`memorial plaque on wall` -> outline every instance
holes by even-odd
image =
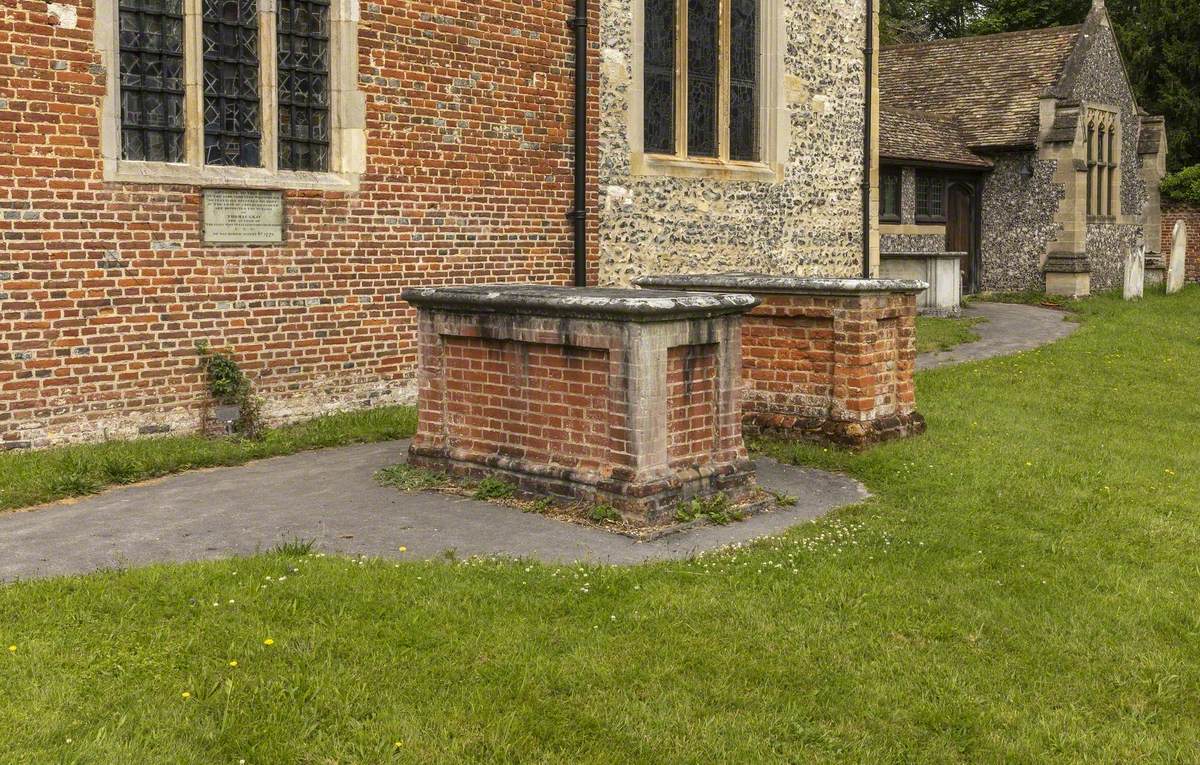
[[[240,189],[204,189],[203,194],[203,239],[206,243],[251,245],[256,244],[275,244],[283,242],[285,217],[283,192]]]

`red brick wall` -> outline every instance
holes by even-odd
[[[740,316],[690,317],[643,323],[598,314],[597,318],[486,310],[472,311],[463,305],[428,307],[437,298],[418,294],[412,300],[423,306],[420,321],[420,422],[409,452],[410,464],[473,478],[499,474],[526,491],[612,505],[633,521],[671,521],[677,501],[724,492],[734,501],[747,496],[754,481],[741,430]]]
[[[921,432],[920,417],[915,415],[915,339],[916,297],[909,294],[824,295],[812,294],[762,294],[763,303],[744,319],[742,340],[743,374],[746,384],[745,412],[748,429],[863,446],[879,440]]]
[[[571,261],[573,45],[569,27],[574,1],[362,0],[359,33],[359,86],[367,93],[367,170],[357,193],[287,192],[288,242],[278,247],[208,248],[200,242],[200,188],[105,183],[102,179],[99,119],[106,77],[93,46],[94,2],[77,0],[78,28],[57,28],[43,0],[5,0],[0,6],[0,444],[16,447],[197,427],[205,395],[193,345],[203,339],[234,353],[268,401],[267,414],[280,421],[404,398],[416,359],[414,314],[397,296],[403,285],[522,280],[566,283]],[[593,82],[598,79],[598,47],[593,34]],[[591,167],[596,165],[598,143],[592,134]],[[598,4],[593,4],[592,28],[598,28]],[[599,103],[592,97],[593,126]]]
[[[553,464],[580,470],[599,471],[610,463],[608,429],[609,397],[609,356],[603,350],[473,338],[445,337],[442,361],[445,367],[445,405],[450,412],[445,433],[459,448],[482,454],[496,454],[541,464]]]
[[[1172,246],[1172,237],[1176,221],[1183,220],[1187,229],[1186,281],[1195,283],[1200,281],[1200,208],[1182,204],[1164,203],[1162,210],[1162,251],[1168,265]]]
[[[716,425],[718,374],[716,348],[711,345],[696,346],[679,346],[668,350],[667,364],[668,450],[671,468],[675,470],[710,463],[716,448]]]
[[[743,326],[743,370],[748,389],[753,391],[757,410],[769,411],[780,407],[793,412],[798,405],[811,417],[828,414],[833,387],[834,355],[833,315],[807,316],[797,310],[788,314],[773,316],[772,321],[748,317]]]

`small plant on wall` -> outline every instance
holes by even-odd
[[[230,354],[214,350],[206,340],[196,343],[196,349],[201,358],[201,364],[206,376],[207,386],[210,394],[217,404],[217,420],[228,425],[234,434],[247,438],[259,438],[263,431],[261,400],[255,396],[251,382]],[[233,416],[226,417],[221,414],[222,408],[233,411]]]

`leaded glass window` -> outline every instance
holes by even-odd
[[[759,0],[731,0],[730,69],[730,158],[736,160],[753,161],[758,159],[758,71],[759,67],[758,44],[758,26]]]
[[[644,53],[645,80],[644,89],[644,146],[646,151],[654,153],[671,154],[675,152],[676,129],[675,118],[675,70],[676,0],[646,0],[645,12]]]
[[[916,179],[916,216],[919,221],[945,221],[945,180],[943,176],[933,173],[919,172]]]
[[[688,0],[687,79],[688,155],[699,157],[717,157],[717,139],[718,59],[720,51],[717,0]]]
[[[760,43],[763,0],[643,0],[643,148],[647,153],[696,158],[753,162],[761,159],[760,135],[761,61]]]
[[[1086,204],[1087,214],[1091,215],[1095,214],[1095,209],[1093,193],[1096,185],[1095,180],[1096,166],[1095,143],[1096,131],[1094,123],[1089,123],[1087,135],[1087,189]]]
[[[185,119],[184,34],[182,0],[119,0],[119,54],[121,102],[121,156],[126,160],[180,163],[185,159]]]
[[[206,164],[248,167],[259,167],[262,163],[261,143],[262,139],[259,70],[259,25],[257,0],[203,0],[204,155]]]
[[[279,0],[278,22],[279,167],[288,170],[325,171],[329,165],[330,137],[330,84],[329,80],[330,34],[330,15],[329,0]]]
[[[1108,137],[1107,158],[1108,162],[1107,177],[1107,215],[1113,216],[1115,211],[1114,196],[1115,178],[1117,167],[1117,163],[1115,157],[1115,137],[1116,129],[1114,125],[1109,131]]]
[[[98,36],[97,49],[103,60],[116,63],[107,72],[108,94],[119,106],[114,122],[100,133],[104,157],[117,160],[105,164],[105,180],[140,183],[190,183],[233,186],[271,182],[287,188],[341,187],[357,182],[366,149],[357,138],[366,127],[361,109],[338,109],[342,99],[361,97],[356,64],[339,65],[333,54],[339,47],[353,46],[360,0],[93,0],[97,21],[115,24],[120,34]]]
[[[880,177],[880,219],[891,221],[899,221],[901,217],[901,171],[897,168],[883,168]]]
[[[1086,208],[1088,217],[1117,216],[1120,210],[1119,187],[1120,167],[1118,157],[1120,142],[1120,118],[1117,112],[1101,108],[1088,110],[1086,141],[1087,172],[1086,177]]]

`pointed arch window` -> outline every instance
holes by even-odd
[[[1108,162],[1106,177],[1107,182],[1106,197],[1107,202],[1106,207],[1106,214],[1113,217],[1116,213],[1115,198],[1115,180],[1118,169],[1118,166],[1115,160],[1115,135],[1116,131],[1115,126],[1109,130],[1108,137],[1108,143],[1106,155]]]
[[[1086,142],[1087,179],[1086,184],[1086,208],[1088,217],[1102,223],[1120,214],[1120,115],[1114,110],[1093,107],[1089,109]]]
[[[1094,199],[1095,177],[1097,164],[1096,160],[1095,149],[1096,127],[1094,122],[1089,121],[1087,131],[1087,188],[1086,197],[1087,213],[1090,217],[1095,214]]]

